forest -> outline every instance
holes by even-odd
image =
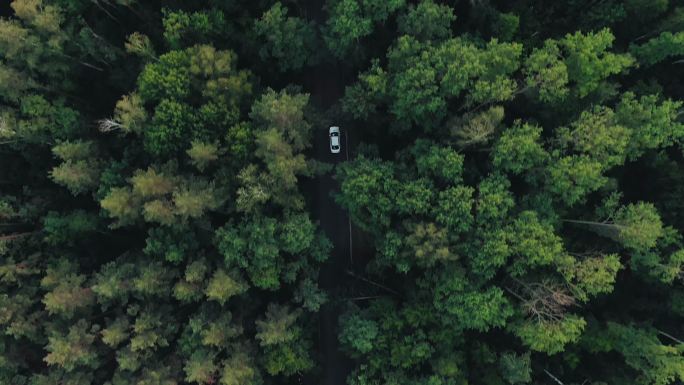
[[[0,385],[663,385],[684,383],[684,1],[673,0],[0,0]],[[340,126],[342,152],[331,155],[328,128]]]

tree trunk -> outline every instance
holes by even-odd
[[[684,342],[681,340],[665,332],[658,329],[656,329],[658,334],[662,335],[679,344],[684,344]]]
[[[32,231],[34,232],[28,232],[11,234],[7,235],[0,236],[0,241],[9,241],[17,239],[23,237],[31,235],[37,233],[37,231]]]
[[[560,385],[564,385],[564,383],[558,379],[558,378],[553,375],[548,371],[545,369],[544,368],[544,372],[558,384]]]

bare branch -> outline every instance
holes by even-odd
[[[104,69],[102,68],[89,63],[81,61],[79,61],[79,63],[89,68],[91,68],[100,72],[104,72]]]
[[[387,296],[376,295],[378,296],[367,296],[357,297],[347,298],[346,300],[354,301],[363,300],[374,299],[379,298],[383,298]]]
[[[0,236],[0,241],[9,241],[23,237],[29,236],[36,233],[34,230],[33,232],[29,232],[12,234]]]
[[[347,273],[348,274],[353,277],[368,283],[376,286],[396,295],[399,295],[400,293],[388,287],[375,282],[363,277],[356,274],[351,271],[348,270]]]
[[[672,335],[658,329],[656,329],[658,334],[662,335],[679,344],[684,344],[684,342],[681,340],[673,336]]]
[[[106,118],[108,119],[101,119],[96,122],[97,123],[98,129],[100,132],[105,133],[117,130],[122,128],[122,125],[114,120],[110,118]]]
[[[566,285],[549,281],[527,283],[513,277],[511,277],[519,286],[519,290],[515,290],[505,287],[506,290],[520,300],[522,309],[527,313],[530,318],[535,320],[540,323],[547,322],[556,322],[560,321],[564,318],[567,308],[572,306],[576,306],[576,300]]]
[[[545,369],[544,368],[544,372],[558,384],[560,385],[564,385],[564,383],[558,379],[558,378],[553,375],[548,371]]]

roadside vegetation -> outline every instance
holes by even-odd
[[[322,306],[337,306],[339,346],[354,365],[345,382],[350,385],[507,385],[525,384],[662,385],[684,383],[684,5],[674,0],[418,0],[239,1],[235,0],[12,0],[0,21],[0,385],[154,385],[199,384],[247,385],[319,383],[322,376],[319,318]],[[345,210],[357,232],[363,233],[363,251],[348,278],[369,284],[324,291],[318,275],[336,246],[321,229],[307,189],[322,175],[332,175],[340,186],[329,197]],[[350,160],[333,165],[314,158],[314,137],[327,134],[329,123],[353,133],[360,143],[350,150]],[[326,76],[342,90],[331,104],[319,85]]]

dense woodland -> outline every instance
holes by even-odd
[[[333,332],[352,367],[339,382],[354,385],[513,385],[517,384],[660,385],[684,383],[684,3],[677,0],[252,0],[3,0],[0,33],[0,385],[320,384],[326,357],[320,347],[320,309],[334,305],[340,324]],[[339,186],[329,197],[347,212],[366,249],[348,280],[363,280],[368,285],[324,290],[319,276],[336,246],[322,229],[307,187],[330,175]],[[333,164],[315,158],[314,139],[336,123],[359,139],[347,161]]]

